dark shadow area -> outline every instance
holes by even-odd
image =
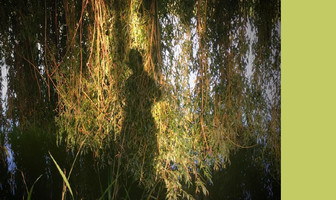
[[[230,156],[231,164],[227,166],[227,168],[217,171],[213,173],[213,184],[209,185],[209,197],[206,199],[211,199],[215,200],[220,199],[230,200],[243,199],[247,199],[274,200],[281,199],[281,193],[280,182],[274,179],[269,170],[269,165],[266,160],[261,160],[266,167],[267,168],[262,167],[261,164],[256,162],[255,159],[259,152],[254,152],[258,149],[241,149],[231,155]]]
[[[42,176],[35,184],[32,195],[32,199],[61,199],[62,192],[63,180],[55,165],[51,159],[48,152],[52,154],[60,167],[68,173],[75,158],[75,153],[66,150],[65,145],[56,146],[56,142],[55,130],[51,129],[43,129],[31,126],[25,130],[15,129],[9,132],[9,141],[13,154],[13,160],[15,167],[12,171],[8,171],[8,162],[3,154],[0,160],[0,199],[26,199],[29,191],[37,177]],[[91,153],[80,156],[75,163],[69,182],[74,193],[75,199],[87,198],[88,199],[94,199],[101,196],[101,192],[99,187],[100,183],[98,178],[99,174],[95,168],[93,171],[94,161]],[[67,192],[67,199],[71,199],[69,191]]]
[[[153,79],[145,72],[141,54],[136,50],[132,49],[129,54],[129,66],[133,73],[126,81],[125,90],[125,94],[126,100],[124,110],[124,116],[125,116],[122,127],[122,136],[123,140],[121,144],[122,148],[122,154],[123,158],[127,164],[128,169],[137,181],[138,180],[144,183],[154,183],[155,173],[154,159],[158,152],[158,147],[156,134],[157,130],[153,116],[152,117],[151,109],[154,103],[160,98],[161,92]]]

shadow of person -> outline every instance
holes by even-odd
[[[129,66],[134,73],[127,79],[125,87],[126,102],[124,109],[124,119],[121,132],[123,135],[124,140],[122,145],[124,149],[124,157],[129,170],[136,180],[138,180],[148,186],[154,183],[155,175],[155,163],[154,161],[155,157],[158,153],[158,147],[156,135],[157,133],[157,128],[155,124],[155,121],[151,113],[151,109],[154,102],[159,100],[161,92],[153,79],[144,70],[142,58],[141,54],[136,50],[132,49],[129,54]]]

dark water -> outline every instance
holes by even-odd
[[[9,151],[9,158],[3,150],[0,165],[0,199],[26,199],[29,190],[36,178],[42,174],[41,179],[35,184],[32,196],[32,199],[61,199],[63,183],[62,179],[57,169],[49,156],[48,152],[50,152],[58,163],[61,168],[68,171],[71,167],[75,154],[66,150],[65,146],[57,146],[54,134],[45,129],[34,128],[30,130],[16,131],[11,131],[6,134],[2,133],[2,141],[6,141],[6,145]],[[266,168],[264,168],[254,162],[255,149],[249,149],[245,150],[241,150],[231,155],[231,164],[225,169],[213,173],[213,184],[208,184],[209,196],[205,197],[197,196],[196,199],[280,199],[280,183],[276,181],[270,174],[266,163]],[[87,155],[79,157],[74,166],[72,174],[69,181],[74,194],[75,199],[97,199],[101,197],[102,193],[108,186],[109,166],[102,167],[96,164],[93,154],[88,153]],[[129,195],[131,199],[140,199],[145,191],[135,183],[129,180],[123,180],[128,186]],[[159,199],[164,199],[165,192],[163,189]],[[67,192],[67,199],[71,199],[69,192]],[[126,195],[121,190],[120,197]]]

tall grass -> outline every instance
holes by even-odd
[[[74,198],[73,193],[69,183],[68,179],[59,166],[56,161],[53,157],[49,151],[49,154],[51,158],[56,166],[59,172],[62,177],[64,182],[65,182],[66,186],[69,190],[70,193],[72,197],[73,200]],[[72,167],[70,171],[71,172],[74,165],[72,165]],[[75,159],[73,163],[77,160]],[[70,178],[70,174],[69,172],[69,176]]]
[[[41,174],[34,182],[30,189],[29,193],[28,194],[27,200],[30,200],[31,198],[34,186],[38,180],[42,177],[43,174]]]
[[[111,167],[109,171],[110,171],[108,179],[108,185],[106,189],[101,191],[102,193],[99,199],[100,200],[112,200],[119,199],[118,194],[118,180],[121,175],[120,170],[120,158],[118,158],[118,159]],[[48,152],[57,169],[63,180],[66,187],[69,191],[71,195],[72,199],[75,199],[69,181],[69,179],[75,163],[78,157],[79,153],[78,152],[71,166],[68,176],[64,173],[59,165],[55,159],[50,152]],[[146,191],[141,195],[140,199],[158,199],[152,195],[157,185],[146,195]],[[35,181],[31,187],[28,194],[27,199],[27,200],[31,200],[33,191],[35,185],[42,176],[42,173]],[[126,196],[122,199],[126,200],[130,200],[131,198],[129,194],[130,187],[128,190],[124,184],[123,187],[125,190],[125,194]],[[62,194],[62,199],[64,199],[64,193],[67,191],[63,191]],[[116,166],[116,173],[113,173],[115,168]],[[114,174],[115,176],[112,175]]]

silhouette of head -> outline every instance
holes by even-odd
[[[143,71],[143,64],[142,57],[139,51],[135,49],[131,49],[130,53],[129,54],[129,67],[131,68],[134,73],[138,73]]]

